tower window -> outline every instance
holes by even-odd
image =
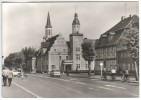
[[[59,60],[61,60],[61,56],[59,56]]]
[[[80,54],[76,54],[76,60],[80,60]]]
[[[80,48],[78,47],[76,47],[76,51],[80,51]]]
[[[66,56],[66,60],[68,60],[68,56]]]
[[[76,68],[78,69],[79,68],[80,70],[80,64],[76,64]]]
[[[65,49],[62,50],[65,52]]]

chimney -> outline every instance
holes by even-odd
[[[121,19],[121,21],[125,19],[125,16],[122,16]]]
[[[132,17],[130,13],[129,17]]]

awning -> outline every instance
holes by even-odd
[[[68,65],[73,64],[73,61],[71,60],[63,60],[62,64],[66,65],[70,64]]]

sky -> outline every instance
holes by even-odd
[[[121,16],[125,16],[125,14],[127,18],[130,14],[132,15],[137,14],[135,15],[139,15],[139,6],[138,2],[133,1],[135,2],[126,2],[126,11],[125,8],[125,2],[63,2],[41,3],[2,3],[2,55],[5,57],[9,55],[10,53],[17,52],[21,51],[22,48],[31,46],[32,47],[36,48],[38,50],[40,47],[41,43],[43,40],[43,36],[45,36],[45,27],[47,20],[47,16],[48,12],[50,13],[50,17],[52,26],[53,36],[57,34],[61,33],[67,42],[69,40],[69,36],[72,32],[72,20],[73,22],[75,11],[78,15],[78,18],[80,22],[80,32],[83,33],[84,37],[90,39],[98,39],[100,36],[102,34],[119,22],[121,20]]]

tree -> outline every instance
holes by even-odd
[[[35,52],[36,52],[35,48],[31,47],[26,47],[24,48],[20,51],[24,54],[25,60],[25,65],[26,63],[25,68],[26,66],[25,70],[27,70],[31,68],[27,68],[27,63],[32,60],[32,57],[35,56]]]
[[[139,27],[138,23],[135,23],[134,25],[133,23],[133,27],[126,29],[124,37],[123,35],[121,39],[122,42],[121,43],[122,45],[126,45],[127,49],[131,56],[132,57],[135,69],[136,79],[138,82],[139,78]]]
[[[92,42],[90,41],[87,41],[83,42],[81,46],[82,46],[82,55],[86,62],[87,60],[88,62],[88,70],[89,68],[88,76],[91,77],[91,62],[94,60],[95,52],[94,46]]]

